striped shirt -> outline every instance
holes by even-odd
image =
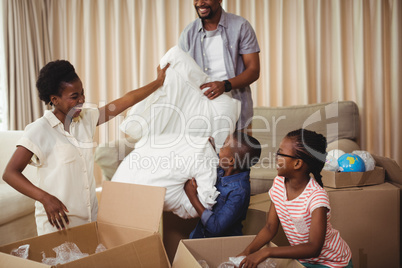
[[[270,197],[275,206],[276,211],[288,240],[292,246],[309,242],[309,236],[312,212],[317,208],[324,207],[328,208],[327,219],[327,227],[324,244],[320,254],[317,258],[301,259],[298,261],[314,264],[319,264],[331,267],[343,267],[347,266],[352,254],[350,249],[346,242],[341,238],[339,232],[331,227],[330,220],[330,208],[329,199],[326,191],[311,177],[310,180],[303,192],[296,198],[292,200],[287,200],[287,195],[284,181],[284,177],[277,176],[274,181],[273,185],[269,192]]]

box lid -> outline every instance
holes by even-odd
[[[104,223],[137,229],[146,230],[153,232],[157,232],[159,227],[165,198],[166,189],[162,187],[151,186],[105,181],[104,180],[102,187],[102,191],[99,208],[97,221],[100,223]]]

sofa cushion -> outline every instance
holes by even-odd
[[[32,199],[18,192],[7,184],[3,183],[4,184],[0,184],[0,212],[1,210],[0,217],[0,225],[4,224],[31,213],[34,211],[34,205],[35,201]]]
[[[305,105],[282,107],[254,107],[254,115],[252,123],[252,135],[259,140],[262,146],[261,160],[265,163],[272,163],[275,158],[275,154],[282,139],[291,131],[301,128],[305,128],[322,134],[327,137],[327,142],[330,143],[339,139],[349,139],[357,142],[359,134],[359,114],[357,105],[351,101],[342,101],[338,102]]]
[[[330,143],[328,143],[327,148],[327,152],[332,151],[330,150],[338,149],[343,151],[346,153],[351,153],[356,150],[360,150],[360,148],[358,144],[355,141],[347,139],[339,139],[341,140],[336,140]]]

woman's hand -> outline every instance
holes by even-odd
[[[163,84],[165,79],[166,73],[167,68],[171,65],[169,63],[162,69],[160,68],[160,64],[157,68],[157,79],[155,79],[161,83],[162,86]]]
[[[69,221],[66,212],[68,213],[69,212],[67,208],[65,206],[59,199],[54,196],[47,194],[44,198],[42,202],[43,205],[47,214],[48,219],[51,225],[56,227],[58,230],[62,229],[66,229],[64,223],[69,224]],[[64,218],[64,222],[63,221]]]

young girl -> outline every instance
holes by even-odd
[[[320,173],[324,165],[326,156],[326,139],[323,135],[304,129],[300,129],[291,132],[283,139],[276,154],[278,175],[275,179],[269,194],[272,201],[266,224],[251,243],[239,256],[247,256],[241,263],[239,267],[254,267],[267,258],[292,258],[297,259],[307,267],[352,267],[351,256],[351,251],[347,244],[340,236],[338,231],[332,228],[330,221],[330,208],[328,195],[323,188]],[[280,222],[291,246],[261,248],[270,241],[277,233],[279,222]],[[311,172],[315,178],[309,177]]]
[[[85,100],[83,85],[74,68],[68,61],[58,60],[49,63],[41,69],[36,85],[38,89],[40,99],[46,103],[53,106],[53,110],[45,111],[44,116],[26,127],[23,137],[18,141],[16,150],[4,171],[3,180],[20,192],[36,200],[35,207],[35,212],[38,236],[65,228],[67,223],[72,227],[96,220],[98,206],[95,191],[95,182],[93,172],[93,139],[96,126],[104,123],[145,98],[157,89],[163,85],[167,66],[161,70],[158,66],[158,75],[156,80],[145,86],[131,92],[99,109],[82,107]],[[28,163],[37,166],[39,182],[37,187],[30,182],[22,173]]]

